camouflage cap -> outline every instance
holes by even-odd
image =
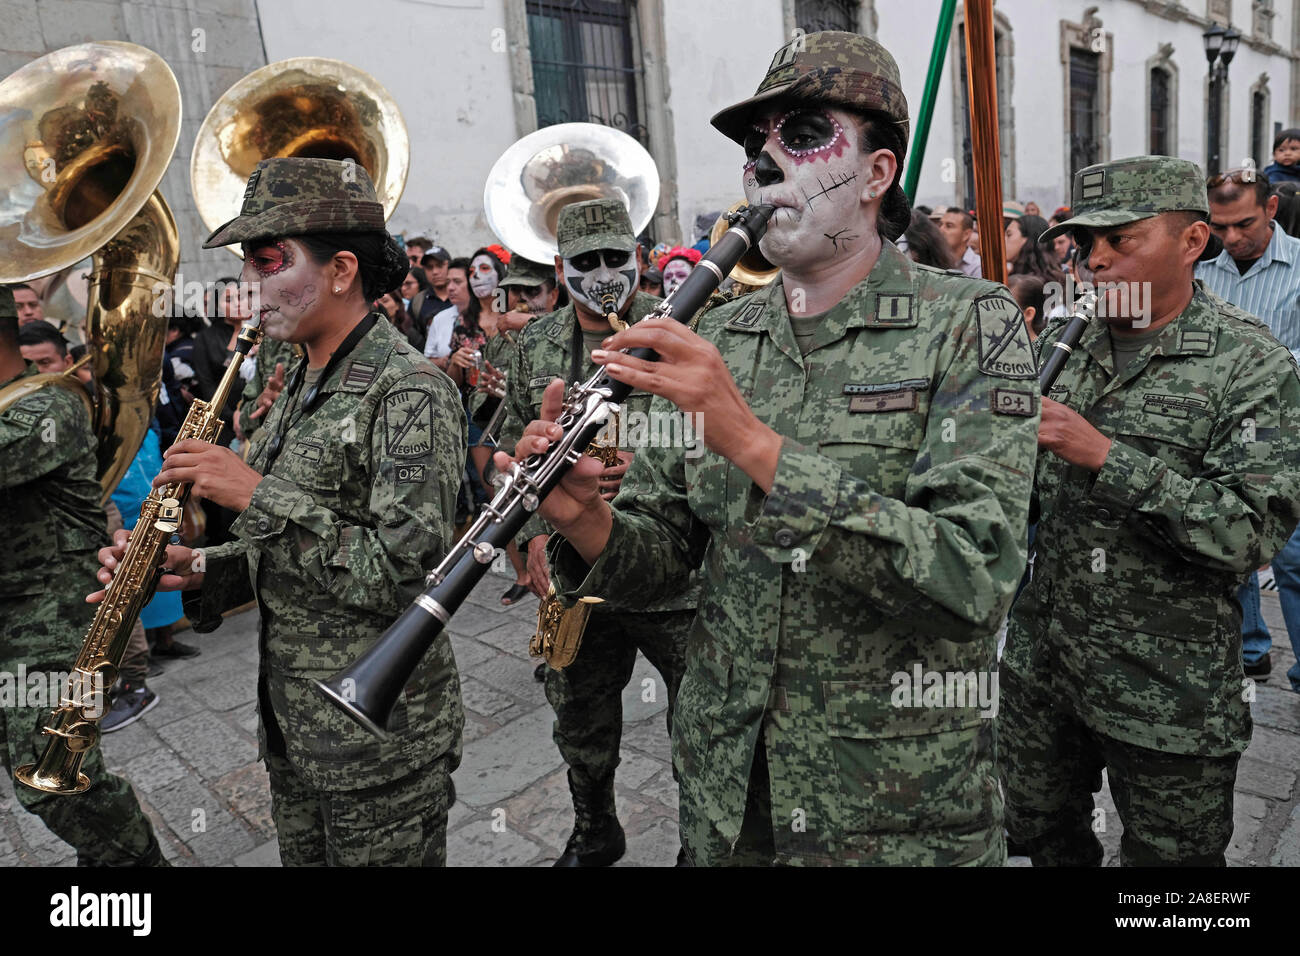
[[[507,268],[507,274],[499,283],[500,287],[518,286],[523,287],[531,287],[538,286],[546,281],[555,279],[555,270],[553,264],[544,264],[526,259],[516,254],[512,258]]]
[[[635,250],[637,242],[626,207],[617,199],[598,199],[566,205],[559,214],[556,229],[559,256],[566,259],[598,249],[613,249],[631,252]]]
[[[1038,242],[1045,243],[1078,227],[1113,227],[1149,218],[1166,211],[1195,211],[1208,214],[1209,210],[1204,176],[1197,163],[1168,156],[1138,156],[1090,166],[1078,171],[1074,178],[1070,218],[1043,232]]]
[[[262,160],[249,178],[240,215],[216,229],[204,244],[204,249],[267,238],[328,233],[385,230],[385,215],[369,176],[361,166],[348,161],[300,157]]]
[[[17,313],[15,299],[12,291],[8,286],[0,285],[0,320],[4,319],[17,318]]]
[[[875,40],[858,34],[836,31],[825,31],[799,36],[778,50],[753,96],[717,113],[711,120],[712,125],[734,141],[742,144],[756,112],[778,101],[810,102],[837,105],[861,111],[877,111],[885,114],[901,127],[906,140],[909,126],[908,106],[902,88],[897,65],[891,54]]]

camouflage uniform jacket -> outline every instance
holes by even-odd
[[[57,607],[70,589],[73,618],[52,621],[50,627],[32,628],[32,622],[13,621],[7,613],[0,622],[0,661],[25,660],[29,668],[69,669],[78,653],[80,636],[93,617],[94,608],[80,599],[93,588],[97,549],[107,544],[106,525],[96,478],[96,442],[83,401],[63,386],[45,386],[10,406],[0,417],[0,522],[11,542],[0,565],[0,612],[8,599],[54,592],[49,606]],[[35,365],[29,362],[18,380],[38,374]],[[60,640],[37,636],[57,631]]]
[[[427,653],[393,712],[391,741],[382,744],[318,694],[309,681],[328,677],[355,661],[423,589],[425,574],[444,555],[452,540],[451,518],[465,455],[466,425],[455,387],[381,318],[322,385],[323,399],[309,415],[299,416],[304,386],[295,397],[285,390],[268,414],[264,438],[285,432],[281,452],[266,474],[270,440],[258,441],[248,464],[265,475],[232,529],[238,540],[207,550],[203,588],[187,596],[187,611],[199,632],[217,626],[219,612],[257,597],[260,610],[261,681],[282,735],[287,758],[311,785],[334,790],[367,788],[408,774],[450,751],[458,762],[463,718],[458,679],[450,642],[441,639]],[[279,749],[262,713],[262,751]]]
[[[574,323],[578,322],[575,307],[571,304],[561,309],[534,319],[516,336],[517,347],[507,376],[507,408],[500,430],[499,447],[512,452],[526,424],[540,416],[544,390],[555,377],[570,379]],[[644,606],[637,602],[636,609],[642,611],[680,610],[695,608],[699,592],[693,582],[681,592]],[[528,541],[540,534],[549,535],[553,529],[538,515],[533,514],[515,540],[525,554]],[[645,317],[661,302],[660,298],[636,292],[625,320],[633,322]],[[630,582],[619,582],[600,595],[607,601],[592,613],[602,613],[621,608]],[[648,392],[634,391],[622,405],[624,414],[646,415],[650,410],[652,396]],[[585,380],[596,368],[588,354],[580,365],[580,374]],[[632,448],[638,457],[647,449]]]
[[[1117,377],[1105,322],[1091,323],[1049,395],[1076,410],[1114,442],[1101,471],[1095,474],[1045,452],[1038,461],[1037,484],[1041,507],[1033,578],[1015,607],[1002,666],[1047,682],[1053,695],[1094,729],[1118,740],[1166,752],[1221,756],[1245,750],[1252,732],[1241,663],[1241,611],[1234,597],[1242,578],[1278,552],[1300,520],[1300,376],[1289,352],[1250,316],[1205,290],[1200,281],[1190,305]],[[1046,329],[1039,346],[1044,351],[1063,329],[1064,318]]]
[[[675,713],[673,740],[683,800],[733,843],[739,836],[755,747],[766,746],[777,860],[788,863],[858,862],[912,864],[996,862],[1001,853],[1001,802],[993,764],[991,723],[972,699],[967,707],[898,707],[893,703],[898,681],[915,670],[970,673],[995,668],[995,635],[1025,565],[1025,536],[1039,416],[1033,356],[1020,311],[1003,287],[917,265],[887,242],[872,273],[825,314],[806,358],[796,346],[781,281],[703,314],[697,331],[715,344],[756,416],[785,437],[772,488],[766,496],[738,467],[712,452],[692,461],[673,448],[638,456],[620,490],[608,546],[590,570],[561,538],[551,541],[557,578],[572,598],[619,577],[634,580],[645,599],[671,589],[702,560],[704,584]]]

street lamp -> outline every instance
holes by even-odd
[[[1220,150],[1220,133],[1222,106],[1222,89],[1227,77],[1228,67],[1235,54],[1242,35],[1232,27],[1225,29],[1216,23],[1203,34],[1204,49],[1209,67],[1209,125],[1207,174],[1214,175],[1221,171]]]

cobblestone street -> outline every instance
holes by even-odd
[[[140,721],[103,739],[109,766],[132,781],[173,865],[279,865],[266,773],[256,758],[256,613],[248,610],[232,617],[213,635],[181,635],[204,650],[201,657],[166,663],[167,673],[150,681],[161,702]],[[451,635],[460,671],[467,718],[463,762],[454,776],[458,798],[449,819],[448,860],[452,866],[546,866],[560,854],[573,821],[564,768],[551,737],[552,715],[526,650],[537,612],[533,597],[510,609],[497,602],[510,580],[490,574],[453,620]],[[1287,690],[1285,672],[1292,664],[1276,593],[1264,592],[1263,611],[1275,638],[1272,679],[1258,686],[1253,743],[1240,763],[1237,784],[1236,827],[1228,858],[1232,865],[1300,866],[1300,806],[1296,788],[1300,754],[1300,696]],[[624,741],[616,795],[629,849],[620,866],[669,866],[678,850],[676,787],[671,776],[662,681],[642,658],[624,694]],[[8,779],[0,783],[0,866],[74,864],[74,853],[34,817],[18,808]],[[1107,863],[1115,864],[1121,829],[1107,790],[1097,800],[1105,808]]]

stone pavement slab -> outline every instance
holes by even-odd
[[[160,698],[159,706],[134,724],[103,739],[108,766],[131,780],[160,837],[165,857],[176,865],[274,866],[279,864],[266,772],[256,757],[257,616],[254,610],[231,616],[213,635],[184,635],[185,641],[203,649],[202,657],[165,661],[166,673],[149,681]],[[553,716],[527,653],[538,601],[530,596],[513,608],[498,603],[511,578],[490,573],[454,618],[450,635],[461,672],[467,719],[463,762],[454,775],[459,799],[448,815],[448,862],[455,866],[545,866],[558,857],[574,822],[565,769],[551,737]],[[1263,593],[1263,615],[1276,636],[1271,680],[1255,685],[1255,732],[1239,773],[1230,864],[1247,866],[1300,866],[1300,696],[1289,691],[1284,671],[1293,663],[1275,593]],[[616,774],[616,800],[629,848],[620,866],[671,866],[678,850],[677,789],[671,773],[663,681],[640,656],[624,695],[623,759]],[[17,804],[10,781],[0,778],[0,866],[75,864],[74,852]],[[1107,785],[1096,796],[1107,865],[1116,865],[1122,828]]]

